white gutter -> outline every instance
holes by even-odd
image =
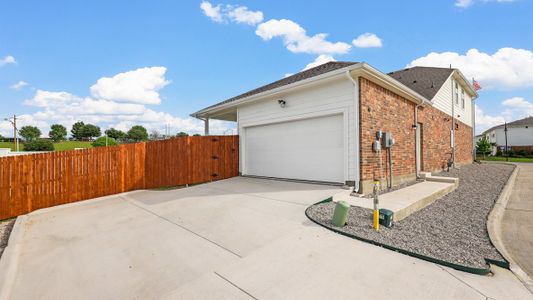
[[[355,107],[354,105],[355,128],[355,154],[356,152],[355,159],[355,168],[354,189],[354,193],[358,193],[360,189],[360,134],[359,117],[360,119],[359,110],[359,90],[358,77],[357,75],[356,80],[352,77],[349,70],[345,70],[346,77],[351,81],[354,86],[354,99]]]
[[[270,90],[232,101],[227,102],[211,108],[206,108],[192,114],[193,117],[202,117],[201,115],[208,113],[214,113],[239,105],[255,101],[264,97],[276,95],[286,90],[298,87],[317,81],[330,78],[337,76],[342,75],[347,71],[359,72],[358,76],[366,75],[370,78],[380,82],[385,83],[395,88],[399,92],[398,94],[416,103],[424,105],[432,103],[428,99],[386,74],[374,68],[366,63],[362,62],[343,68],[306,79],[302,80]]]

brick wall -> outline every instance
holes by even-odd
[[[372,144],[375,139],[375,135],[378,130],[391,132],[396,143],[391,150],[392,162],[393,184],[399,184],[406,181],[414,180],[416,176],[415,130],[412,126],[415,122],[415,109],[416,105],[412,102],[364,78],[360,78],[360,122],[361,138],[360,142],[361,148],[361,187],[363,193],[368,193],[373,180],[382,178],[384,186],[388,179],[388,162],[386,150],[381,153],[381,165],[379,155],[372,150]],[[429,106],[424,108],[419,108],[418,115],[418,122],[422,124],[422,163],[421,167],[423,171],[434,171],[444,169],[451,152],[450,141],[451,117],[435,108]],[[472,132],[470,127],[463,123],[457,121],[456,132],[456,164],[472,163]]]

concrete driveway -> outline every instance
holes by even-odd
[[[477,276],[453,270],[338,235],[311,223],[304,215],[305,207],[340,191],[336,187],[239,177],[184,189],[168,191],[140,191],[38,211],[29,215],[20,222],[7,255],[0,262],[4,274],[2,295],[8,299],[321,299],[325,298],[348,299],[531,299],[532,295],[509,271],[495,267],[495,276]]]

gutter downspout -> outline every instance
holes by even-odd
[[[419,162],[418,156],[420,155],[418,152],[419,147],[419,143],[421,143],[421,135],[419,140],[418,138],[417,140],[417,134],[420,134],[419,132],[418,117],[418,108],[422,106],[423,105],[416,105],[415,108],[415,135],[415,161],[416,179],[420,178],[419,170],[421,169]],[[421,149],[421,144],[420,147]]]
[[[354,101],[355,107],[354,105],[355,129],[355,170],[354,187],[353,192],[357,194],[360,190],[360,131],[359,133],[360,128],[359,121],[360,123],[359,107],[360,103],[359,102],[359,76],[356,77],[355,81],[348,69],[345,73],[346,77],[351,81],[354,86]]]
[[[196,118],[204,122],[204,134],[205,136],[209,136],[209,118],[202,118],[197,116],[193,116]]]

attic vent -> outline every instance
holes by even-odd
[[[431,80],[431,88],[434,88],[435,87],[434,84],[433,80]]]

